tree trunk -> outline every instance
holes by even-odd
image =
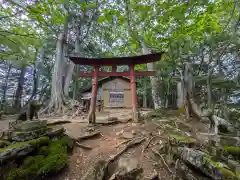
[[[68,65],[67,64],[67,68],[64,84],[64,90],[63,90],[64,92],[64,96],[67,97],[69,96],[69,89],[70,83],[72,79],[72,76],[75,64],[74,63],[70,61]]]
[[[56,58],[55,62],[54,67],[52,78],[52,82],[51,99],[51,107],[52,105],[55,109],[56,110],[60,110],[60,109],[63,103],[63,98],[62,83],[63,78],[62,74],[63,68],[63,48],[64,34],[62,33],[60,33],[58,37],[58,39],[56,47]]]
[[[147,108],[147,80],[148,79],[144,78],[144,88],[143,101],[143,108]]]
[[[16,90],[14,104],[15,110],[17,111],[21,109],[21,101],[23,88],[24,82],[25,79],[24,79],[26,71],[26,65],[24,64],[21,65],[21,70],[18,81],[18,85]]]
[[[168,79],[167,84],[167,91],[165,97],[165,108],[168,108],[169,102],[170,86],[170,83],[171,79]]]
[[[52,81],[51,98],[49,105],[48,110],[51,110],[53,107],[55,112],[63,112],[63,107],[66,100],[64,94],[63,89],[64,85],[63,82],[65,82],[64,75],[63,76],[64,68],[66,63],[65,61],[64,52],[66,55],[67,51],[67,45],[68,27],[70,19],[69,5],[69,1],[65,0],[64,3],[64,8],[66,12],[64,27],[63,31],[59,33],[57,42],[56,47],[56,55],[52,77]],[[46,109],[42,111],[44,112]]]
[[[209,67],[208,69],[207,85],[208,101],[207,100],[208,104],[208,108],[211,109],[212,109],[212,81],[213,67],[211,68]],[[210,54],[209,61],[209,65],[210,67],[211,62],[212,64],[213,58],[213,53],[211,47],[210,49]]]
[[[74,63],[70,61],[68,65],[67,70],[65,81],[64,88],[64,95],[67,96],[68,96],[69,88],[70,82],[71,82],[74,69],[75,65]],[[81,54],[80,41],[80,29],[79,25],[77,25],[76,30],[76,34],[77,38],[76,36],[75,47],[75,52],[78,56],[79,55]]]
[[[1,110],[5,111],[6,109],[5,108],[6,98],[6,94],[8,87],[8,81],[11,69],[12,69],[12,64],[9,64],[6,77],[5,76],[5,80],[3,88],[3,95],[1,105]]]
[[[227,92],[226,88],[221,90],[224,92],[223,95],[224,93],[223,98],[223,112],[222,110],[223,114],[223,117],[227,120],[229,120],[229,113],[227,105],[227,98],[228,100]]]
[[[23,108],[28,105],[29,102],[37,95],[38,85],[38,81],[37,66],[37,62],[38,64],[37,59],[38,55],[38,51],[36,50],[35,58],[35,62],[33,68],[33,88],[31,96],[28,100],[24,105]],[[40,56],[42,57],[41,53]]]
[[[208,108],[211,109],[212,109],[212,89],[211,74],[213,73],[209,72],[208,71],[207,83],[207,87],[208,101],[207,99],[208,104]]]
[[[184,92],[183,87],[184,89],[182,82],[178,82],[177,85],[177,107],[179,108],[183,107],[184,103],[184,93],[183,90]]]
[[[152,92],[152,96],[154,104],[154,109],[156,109],[161,108],[162,104],[161,97],[160,99],[160,94],[158,92],[158,88],[157,77],[155,76],[151,76],[150,78],[151,82]],[[150,51],[142,40],[140,40],[142,46],[142,50],[143,54],[148,54],[152,53]],[[154,63],[147,63],[147,67],[148,71],[154,71]]]

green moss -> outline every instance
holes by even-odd
[[[62,140],[54,140],[56,141],[51,141],[48,146],[44,146],[39,149],[38,153],[39,153],[43,151],[48,154],[44,155],[40,154],[32,157],[26,157],[26,159],[25,159],[22,167],[14,169],[9,172],[7,177],[6,180],[17,180],[28,179],[28,177],[32,177],[29,179],[33,179],[35,178],[51,172],[56,172],[63,168],[65,165],[66,167],[68,157],[67,156],[67,148],[65,144],[64,144]]]
[[[26,168],[30,166],[34,161],[34,157],[32,156],[28,156],[24,159],[23,166],[25,168]]]
[[[181,107],[177,110],[177,114],[179,114],[180,115],[185,113],[185,109],[183,105],[182,107]]]
[[[16,179],[21,180],[25,180],[29,178],[26,176],[27,173],[25,169],[15,168],[17,169],[13,169],[9,172],[7,177],[6,180],[18,180]]]
[[[67,146],[69,150],[70,148],[70,150],[73,149],[74,143],[74,142],[70,137],[65,135],[65,137],[64,135],[61,139],[62,144]]]
[[[50,140],[49,137],[41,137],[37,139],[34,139],[26,142],[29,142],[30,145],[36,148],[40,147],[40,146],[49,144]]]
[[[66,166],[67,162],[67,153],[59,153],[57,154],[52,154],[46,158],[45,159],[43,162],[44,164],[45,165],[41,166],[38,172],[39,176],[41,174],[44,174],[50,172],[56,172],[60,170],[64,167]]]
[[[38,153],[38,154],[43,155],[48,155],[49,154],[48,147],[47,146],[43,146],[39,148]]]
[[[206,157],[205,160],[218,170],[220,174],[225,178],[223,179],[233,179],[231,180],[237,179],[237,175],[235,173],[228,169],[222,166],[220,163],[216,162],[215,162],[208,157]]]
[[[35,148],[39,147],[43,145],[47,145],[49,143],[50,139],[47,137],[40,137],[40,138],[27,141],[23,142],[18,142],[10,145],[4,148],[0,148],[0,153],[3,152],[10,150],[8,149],[19,148],[30,145],[34,147]]]
[[[237,178],[236,174],[235,174],[230,170],[227,169],[223,167],[217,167],[217,168],[222,175],[227,178]]]
[[[173,134],[175,135],[170,135],[170,141],[171,141],[175,144],[192,144],[196,142],[196,139],[193,138],[180,135]]]
[[[232,153],[238,155],[236,154],[240,154],[240,147],[234,146],[224,146],[223,150],[224,148],[224,152],[225,151]]]

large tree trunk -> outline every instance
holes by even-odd
[[[23,87],[25,79],[24,79],[26,71],[26,66],[27,65],[23,64],[21,66],[21,71],[19,76],[18,83],[15,95],[14,106],[16,111],[20,110],[21,108],[21,102]]]
[[[58,37],[58,39],[56,47],[56,56],[53,73],[52,78],[52,83],[51,98],[50,107],[54,107],[56,111],[59,110],[61,110],[63,103],[63,88],[62,90],[63,84],[62,86],[63,78],[62,74],[63,70],[63,65],[65,64],[63,60],[63,54],[64,38],[64,34],[62,33],[60,33]]]
[[[52,77],[52,78],[51,99],[48,107],[47,108],[43,110],[43,112],[46,110],[51,110],[53,107],[54,112],[63,112],[64,105],[66,100],[64,94],[63,90],[65,81],[63,71],[64,73],[64,68],[66,63],[65,61],[64,52],[66,55],[67,51],[67,45],[68,27],[70,19],[69,5],[69,1],[65,0],[64,4],[64,8],[66,12],[65,21],[63,31],[59,33],[57,42],[56,47],[56,55],[53,72]]]

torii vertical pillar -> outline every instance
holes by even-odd
[[[137,104],[137,100],[136,85],[136,81],[134,67],[136,65],[131,65],[129,66],[130,68],[130,80],[132,95],[132,118],[134,122],[138,122]]]
[[[97,95],[98,83],[98,79],[99,67],[98,65],[94,65],[94,69],[92,81],[92,88],[91,101],[90,106],[89,113],[87,118],[89,123],[93,123],[93,125],[96,121],[96,114],[95,116],[96,108]]]

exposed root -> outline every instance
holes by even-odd
[[[81,144],[78,142],[76,142],[76,145],[81,148],[89,150],[93,149],[92,148],[92,147],[85,145]]]
[[[144,152],[149,146],[152,140],[160,136],[158,134],[157,136],[153,136],[148,142],[142,151],[143,154]]]
[[[160,156],[161,159],[169,172],[173,174],[172,170],[170,169],[166,162],[161,154],[154,149],[151,150],[155,153],[153,154],[155,154],[159,156]]]
[[[101,135],[100,132],[101,131],[97,131],[95,132],[89,133],[85,135],[81,136],[75,139],[77,139],[77,141],[78,141],[90,138],[96,136]]]
[[[154,171],[152,175],[148,178],[146,179],[155,180],[159,180],[159,175],[155,169],[154,170]]]
[[[116,145],[116,149],[117,148],[121,145],[127,143],[133,139],[128,139]]]
[[[62,124],[71,123],[71,121],[67,120],[59,120],[57,121],[47,122],[47,125],[53,125]]]
[[[112,162],[113,161],[126,151],[130,148],[132,148],[132,147],[141,143],[147,139],[145,138],[139,137],[141,138],[136,138],[131,140],[124,148],[115,155],[113,155],[113,156],[109,158],[108,162]]]

